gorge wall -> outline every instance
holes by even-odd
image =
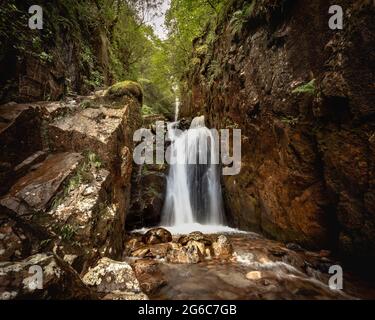
[[[182,116],[189,117],[205,114],[209,126],[217,128],[238,128],[242,130],[242,169],[240,175],[223,177],[224,195],[228,216],[234,226],[244,229],[258,231],[280,240],[297,242],[307,246],[333,249],[359,264],[364,259],[373,258],[375,253],[375,141],[374,46],[373,1],[276,1],[272,0],[250,1],[235,0],[229,4],[226,18],[219,18],[215,26],[212,22],[204,36],[195,40],[195,51],[191,61],[192,65],[185,81]],[[344,9],[344,29],[333,31],[328,28],[328,8],[335,3]]]
[[[57,102],[43,102],[23,104],[10,103],[0,106],[0,176],[2,183],[0,190],[0,299],[25,299],[30,298],[59,299],[63,298],[80,299],[92,298],[96,295],[79,279],[101,258],[121,259],[125,240],[125,221],[130,203],[131,179],[133,167],[133,134],[142,124],[141,110],[142,90],[138,84],[127,81],[87,96],[81,96]],[[43,290],[23,285],[30,266],[40,265],[46,275]]]

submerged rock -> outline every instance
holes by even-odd
[[[193,232],[188,235],[184,235],[179,238],[178,243],[182,244],[180,245],[185,245],[190,241],[194,241],[201,242],[208,246],[212,244],[212,240],[207,236],[203,234],[203,233],[199,231],[194,231],[196,232]]]
[[[149,230],[144,236],[142,240],[146,244],[154,244],[167,243],[172,241],[172,237],[171,233],[167,230],[163,228],[156,228]]]

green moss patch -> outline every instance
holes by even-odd
[[[136,98],[141,104],[143,100],[143,91],[141,85],[136,82],[130,81],[124,81],[115,84],[108,89],[107,96],[111,97],[132,96]]]

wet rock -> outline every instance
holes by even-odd
[[[0,299],[86,299],[96,299],[96,294],[87,287],[81,280],[79,276],[69,265],[59,258],[53,255],[45,254],[37,254],[19,262],[0,262]],[[39,273],[39,269],[41,277],[37,277]]]
[[[190,241],[194,241],[201,242],[208,246],[212,244],[212,240],[207,236],[202,233],[203,232],[195,231],[197,232],[193,232],[188,235],[184,235],[179,238],[178,241],[181,245],[185,245]]]
[[[212,243],[212,246],[215,256],[221,258],[227,258],[233,255],[233,249],[231,244],[229,240],[226,236],[222,235],[220,235],[215,242]]]
[[[199,246],[198,246],[193,243],[191,243],[189,247],[187,247],[179,245],[169,251],[166,257],[167,262],[171,263],[182,264],[195,264],[200,262],[204,260],[204,257],[201,252]]]
[[[116,293],[133,294],[137,294],[141,293],[141,288],[133,270],[129,264],[125,262],[119,262],[106,258],[101,258],[95,267],[89,269],[89,271],[84,275],[83,280],[85,284],[99,293],[112,294]]]
[[[199,249],[198,250],[201,256],[205,256],[206,254],[206,248],[204,243],[202,242],[197,241],[193,240],[190,240],[185,246],[188,250],[190,249],[194,251],[195,249]]]
[[[154,228],[156,229],[152,229],[147,232],[146,233],[143,238],[143,242],[146,244],[155,244],[171,242],[172,241],[172,237],[171,233],[167,230],[162,228]]]
[[[166,281],[162,273],[159,268],[159,263],[155,261],[151,260],[137,260],[132,266],[135,272],[137,278],[140,284],[142,291],[149,295],[153,295],[159,290],[166,285]]]

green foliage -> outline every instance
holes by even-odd
[[[100,169],[102,166],[103,165],[101,160],[98,155],[90,151],[89,151],[86,156],[87,162],[86,160],[87,165],[91,167],[91,168]]]
[[[244,24],[247,22],[250,16],[253,11],[255,3],[255,0],[254,0],[249,3],[246,3],[242,9],[235,12],[234,12],[230,21],[230,24],[232,28],[232,34],[235,34],[241,32]]]
[[[157,113],[153,110],[154,109],[146,105],[143,105],[142,109],[141,111],[143,116],[147,116],[154,115]]]
[[[218,78],[222,73],[222,69],[221,65],[218,61],[214,60],[213,60],[209,66],[208,69],[208,76],[209,84],[212,85],[212,84],[216,78]]]
[[[316,85],[315,87],[316,80],[314,79],[309,82],[305,84],[299,86],[292,91],[292,93],[307,93],[313,95],[315,94],[316,90]]]
[[[77,232],[75,227],[69,224],[65,224],[65,225],[61,227],[60,232],[61,237],[63,241],[69,241],[73,240],[73,239]]]
[[[213,0],[209,1],[203,0],[197,0],[193,1],[189,0],[171,0],[171,7],[167,14],[167,24],[170,34],[169,38],[167,42],[170,48],[170,60],[172,63],[174,77],[179,80],[183,76],[190,66],[191,60],[191,54],[193,51],[193,40],[198,37],[203,36],[211,22],[216,20],[221,8],[225,2],[224,0]]]

